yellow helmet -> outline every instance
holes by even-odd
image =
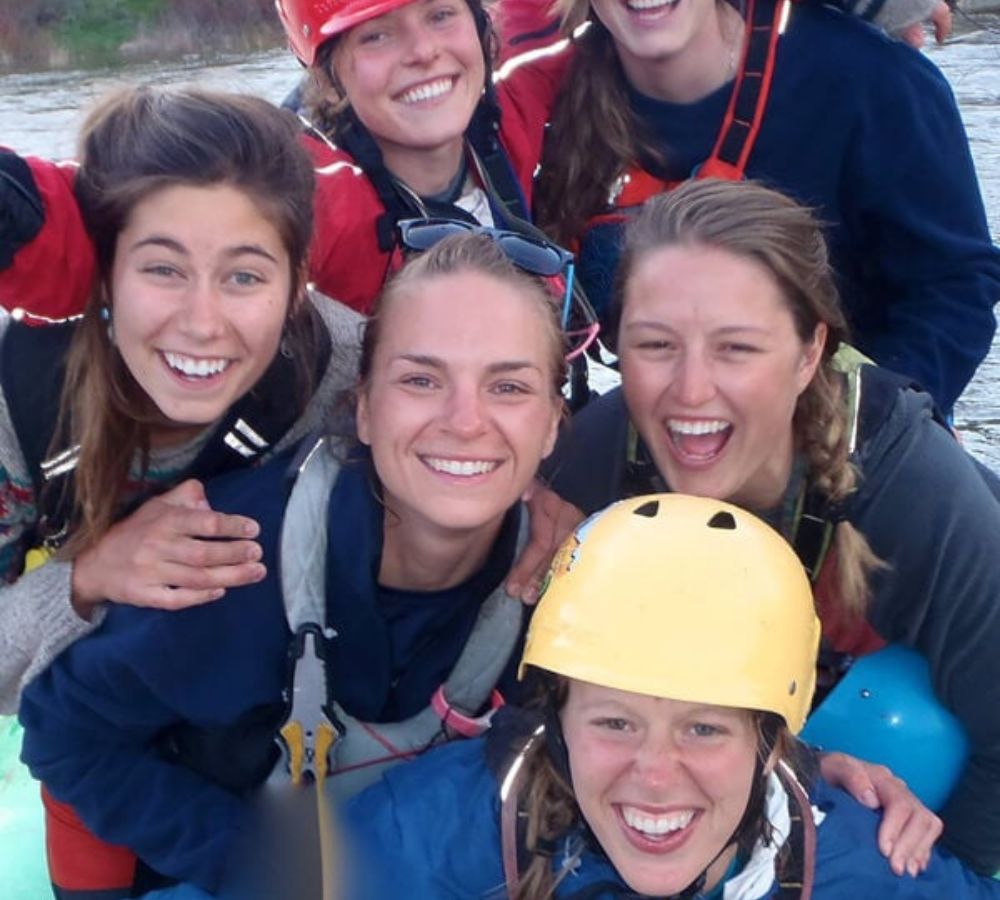
[[[638,497],[616,503],[584,522],[556,554],[543,595],[531,621],[520,671],[530,664],[565,676],[626,691],[699,703],[768,711],[781,715],[795,734],[804,724],[815,685],[815,665],[820,633],[810,585],[800,561],[785,540],[768,525],[742,509],[720,501],[672,494]]]

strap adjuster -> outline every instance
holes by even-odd
[[[444,684],[435,691],[431,699],[431,707],[440,719],[445,727],[466,738],[473,738],[481,736],[489,728],[492,717],[498,709],[504,705],[505,701],[501,693],[496,688],[491,692],[490,703],[490,709],[479,717],[468,717],[450,704],[444,694]]]

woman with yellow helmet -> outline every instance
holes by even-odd
[[[534,705],[524,713],[499,714],[485,742],[451,746],[395,771],[347,805],[345,820],[363,850],[376,853],[382,881],[366,886],[372,896],[430,898],[509,896],[518,900],[549,898],[787,898],[1000,897],[1000,883],[974,876],[947,854],[932,853],[927,869],[917,877],[897,877],[875,847],[876,815],[816,777],[811,753],[794,739],[810,708],[820,630],[808,580],[793,550],[769,526],[737,507],[715,500],[665,494],[623,500],[584,523],[558,553],[548,585],[531,623],[521,668],[521,677],[534,679]]]
[[[875,366],[843,344],[848,334],[821,227],[807,209],[757,183],[692,182],[649,202],[630,225],[620,274],[617,346],[623,389],[607,394],[576,417],[551,472],[553,487],[587,514],[620,497],[664,489],[729,501],[763,516],[794,546],[811,575],[826,642],[822,656],[828,688],[854,659],[893,643],[917,650],[928,662],[933,692],[926,691],[926,708],[942,703],[959,719],[969,739],[969,759],[943,810],[945,845],[984,875],[1000,870],[1000,730],[996,713],[1000,700],[1000,677],[995,649],[1000,636],[1000,572],[995,551],[1000,519],[998,479],[966,453],[936,414],[931,399],[907,379]],[[895,760],[910,763],[915,756],[905,733],[894,736]],[[935,776],[934,753],[926,754]]]

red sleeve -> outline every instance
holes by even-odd
[[[560,39],[558,17],[553,13],[553,0],[501,0],[491,6],[490,15],[501,40],[500,59],[504,62],[520,54],[550,45]]]
[[[59,164],[33,157],[26,157],[44,208],[44,223],[37,236],[18,250],[11,265],[0,273],[0,305],[8,309],[20,308],[35,315],[58,319],[82,312],[94,281],[96,271],[94,250],[81,218],[73,189],[76,166],[71,163]]]
[[[313,160],[317,180],[315,200],[315,224],[310,256],[310,278],[321,292],[364,314],[369,313],[388,273],[395,267],[391,255],[379,249],[376,228],[378,219],[384,210],[368,177],[349,155],[308,136],[303,136],[302,141]]]
[[[540,162],[546,124],[572,57],[572,47],[562,42],[543,51],[536,51],[511,60],[502,67],[498,90],[502,112],[501,137],[505,149],[530,206],[534,174]]]

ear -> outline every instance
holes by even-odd
[[[370,436],[370,422],[367,391],[365,384],[359,381],[355,389],[356,401],[356,411],[355,415],[356,423],[356,430],[358,438],[363,445],[370,446],[371,441]]]
[[[298,313],[309,300],[308,278],[309,274],[308,265],[307,261],[303,261],[296,273],[295,283],[299,286],[296,292],[292,297],[289,306],[288,315],[291,317]]]
[[[822,360],[827,338],[828,330],[825,323],[819,322],[816,327],[812,338],[803,345],[803,351],[796,378],[799,393],[805,390],[813,378]]]

